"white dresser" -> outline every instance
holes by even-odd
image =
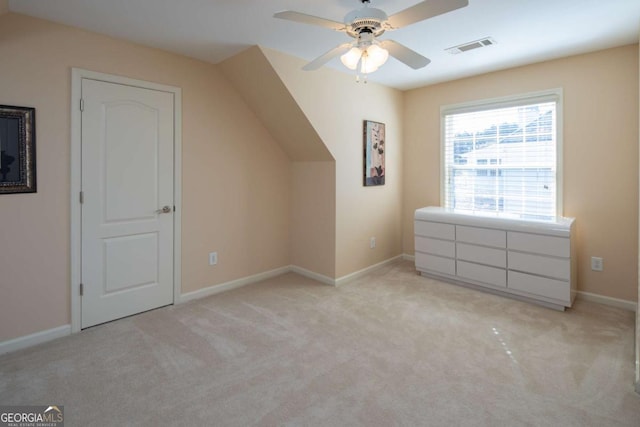
[[[572,306],[576,293],[575,219],[571,218],[558,218],[554,221],[528,221],[462,214],[438,207],[428,207],[416,210],[414,220],[415,248],[415,268],[423,274],[474,287],[479,287],[503,294],[513,296],[560,310]]]

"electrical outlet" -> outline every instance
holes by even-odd
[[[218,259],[217,252],[213,252],[209,253],[209,265],[214,266],[212,265],[217,265]]]
[[[599,257],[591,257],[591,269],[594,271],[603,271],[603,258]]]
[[[376,239],[375,237],[371,237],[370,240],[370,248],[373,249],[376,247]]]

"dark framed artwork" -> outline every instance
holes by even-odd
[[[15,193],[29,193],[36,192],[36,164],[35,141],[35,108],[0,105],[0,194]]]
[[[386,149],[385,128],[385,124],[373,121],[365,120],[363,124],[364,144],[364,167],[363,186],[370,186],[385,185],[385,153]]]

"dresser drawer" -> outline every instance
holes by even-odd
[[[555,258],[537,255],[515,252],[509,252],[508,257],[508,268],[511,270],[516,270],[520,272],[532,273],[536,275],[546,276],[564,280],[569,280],[571,267],[569,259],[561,258]]]
[[[496,286],[506,287],[506,270],[498,268],[485,266],[461,261],[457,261],[457,275],[460,277]]]
[[[501,230],[497,230],[473,227],[465,226],[456,226],[456,240],[462,242],[502,248],[506,248],[506,232]]]
[[[455,225],[434,222],[422,221],[415,221],[414,226],[414,234],[422,236],[450,240],[455,240]]]
[[[415,236],[415,250],[421,252],[429,254],[436,255],[453,258],[455,257],[455,245],[453,241],[440,240],[421,236]]]
[[[417,270],[429,270],[435,272],[451,275],[455,275],[455,260],[453,259],[416,252],[415,255],[415,262]]]
[[[570,242],[569,238],[533,234],[516,232],[508,232],[508,249],[536,253],[546,255],[569,258],[570,254]]]
[[[461,260],[470,261],[482,264],[499,267],[506,268],[506,251],[501,249],[496,249],[460,243],[456,243],[457,258]]]
[[[518,272],[508,271],[508,287],[512,289],[559,300],[570,306],[570,285],[568,282],[540,277]]]

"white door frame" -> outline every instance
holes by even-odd
[[[175,206],[174,219],[174,275],[173,298],[174,304],[180,300],[181,288],[181,178],[181,152],[182,119],[181,88],[170,86],[76,68],[72,68],[71,107],[71,146],[70,239],[71,281],[70,285],[71,303],[71,333],[81,331],[81,301],[79,288],[81,275],[81,206],[80,202],[81,180],[81,112],[80,107],[82,78],[84,78],[172,93],[174,97],[174,201]]]

